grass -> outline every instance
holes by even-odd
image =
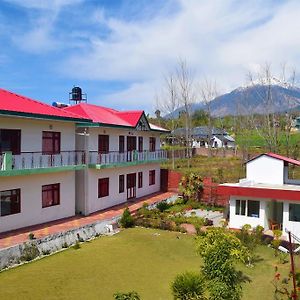
[[[34,262],[0,273],[0,299],[102,299],[106,300],[113,299],[112,295],[118,291],[125,292],[135,290],[140,294],[143,300],[160,299],[164,300],[171,299],[170,284],[177,274],[187,270],[198,271],[202,260],[195,254],[195,243],[193,237],[177,233],[150,229],[134,228],[125,230],[119,234],[109,237],[102,237],[90,242],[82,244],[79,250],[70,249]],[[251,279],[251,283],[246,283],[243,288],[245,300],[258,299],[273,300],[273,287],[271,283],[274,273],[274,266],[278,264],[280,274],[288,275],[289,264],[280,265],[274,257],[273,250],[265,246],[258,246],[257,251],[262,259],[254,268],[248,268],[244,266],[238,266]],[[297,257],[295,266],[299,265],[299,258]]]

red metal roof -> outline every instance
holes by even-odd
[[[118,126],[135,127],[137,126],[138,122],[144,113],[143,111],[125,111],[121,112],[116,110],[100,106],[85,103],[81,103],[76,105],[64,108],[65,111],[71,112],[82,116],[83,117],[91,119],[95,123],[99,123]]]
[[[284,161],[284,162],[299,166],[300,166],[300,161],[293,159],[277,154],[270,152],[268,153],[264,153],[257,156],[249,160],[247,163],[260,157],[264,155],[280,160]]]
[[[238,196],[258,198],[269,199],[276,199],[286,201],[293,200],[300,201],[300,190],[292,190],[284,189],[284,187],[280,188],[269,188],[247,187],[235,186],[223,185],[219,185],[218,188],[218,193],[219,195],[228,196]]]
[[[52,106],[17,94],[11,92],[0,88],[0,112],[7,114],[32,116],[33,117],[42,117],[47,118],[47,116],[53,118],[74,119],[78,121],[86,121],[84,116],[78,115],[74,113],[61,109]]]

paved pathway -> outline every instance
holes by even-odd
[[[107,220],[121,215],[127,205],[132,213],[142,206],[145,201],[149,204],[153,204],[161,201],[176,195],[175,193],[171,192],[167,192],[165,193],[157,193],[150,195],[146,197],[139,198],[134,201],[132,201],[112,207],[108,209],[94,213],[88,216],[76,216],[58,220],[38,225],[28,227],[0,234],[0,248],[4,248],[19,244],[28,240],[28,234],[33,233],[36,238],[41,238],[51,234],[59,233],[73,229],[102,220]]]

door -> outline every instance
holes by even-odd
[[[133,159],[133,155],[132,151],[135,151],[136,149],[136,137],[134,136],[127,136],[127,161],[132,161]]]
[[[136,173],[130,173],[132,174],[127,174],[127,200],[136,198]]]

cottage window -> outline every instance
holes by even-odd
[[[246,200],[236,200],[236,215],[246,215]]]
[[[55,184],[45,185],[42,186],[42,208],[58,205],[60,204],[60,184],[58,183]]]
[[[289,221],[298,222],[300,222],[300,204],[289,204]]]
[[[5,216],[20,213],[21,209],[20,189],[14,189],[12,190],[1,191],[0,194],[0,204],[1,202],[0,209],[0,216]]]
[[[109,195],[109,178],[102,178],[98,180],[98,198],[100,198],[105,197]]]
[[[13,129],[0,129],[0,152],[10,151],[15,155],[20,154],[21,148],[21,130]]]
[[[50,154],[48,155],[55,154],[59,154],[61,150],[61,136],[60,132],[44,131],[42,133],[42,150],[43,154]]]
[[[259,213],[260,205],[259,201],[249,200],[236,200],[236,207],[235,214],[244,216],[253,217],[259,218]]]
[[[119,136],[119,153],[124,153],[125,149],[125,137],[123,136]]]

